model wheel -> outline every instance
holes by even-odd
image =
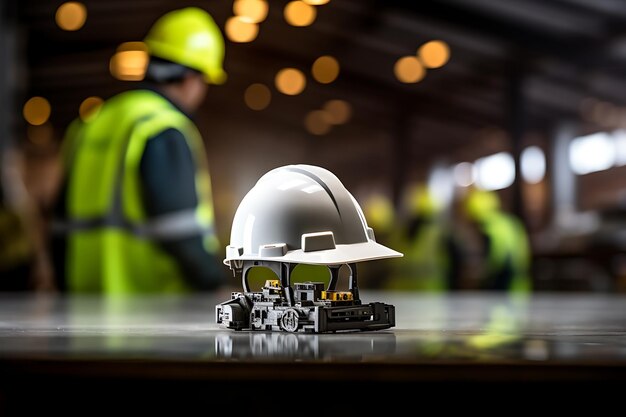
[[[280,326],[284,331],[291,332],[295,332],[298,330],[299,322],[298,312],[294,309],[289,309],[285,311],[280,320]]]

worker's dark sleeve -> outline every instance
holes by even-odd
[[[175,129],[169,129],[148,140],[140,165],[140,173],[143,185],[143,196],[147,212],[150,217],[154,217],[178,211],[192,209],[197,206],[198,199],[195,188],[195,167],[190,149],[182,133]],[[162,247],[178,261],[185,276],[191,286],[198,290],[209,290],[217,288],[224,283],[225,275],[225,268],[218,258],[204,249],[202,237],[198,236],[162,242]]]
[[[490,290],[505,291],[509,289],[513,279],[514,271],[512,258],[511,254],[508,254],[504,263],[496,270],[492,270],[487,266],[488,272],[481,287],[484,290]],[[493,249],[494,242],[491,237],[486,234],[483,234],[485,253],[485,264],[489,265],[490,260],[489,255]]]
[[[444,239],[444,246],[447,252],[447,258],[448,262],[447,269],[447,289],[455,291],[463,289],[462,286],[461,272],[462,272],[465,260],[465,255],[462,250],[461,246],[456,237],[453,233],[449,232]]]

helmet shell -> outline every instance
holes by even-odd
[[[199,71],[204,74],[206,81],[213,84],[222,84],[226,79],[226,74],[223,69],[223,64],[225,52],[225,42],[221,31],[211,16],[205,11],[197,7],[188,7],[172,11],[165,14],[155,22],[144,39],[150,55],[171,61]]]
[[[309,165],[289,165],[274,169],[263,175],[242,200],[233,219],[230,244],[227,248],[224,263],[228,265],[234,260],[257,260],[332,265],[403,256],[399,252],[377,243],[372,229],[368,227],[362,210],[358,203],[333,173],[321,167]]]

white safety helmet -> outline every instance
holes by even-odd
[[[368,226],[362,210],[358,203],[334,174],[324,168],[308,165],[289,165],[274,169],[263,175],[242,200],[233,219],[230,242],[226,249],[225,265],[231,266],[231,261],[272,261],[303,264],[336,265],[371,260],[404,256],[398,252],[376,242],[373,230]]]

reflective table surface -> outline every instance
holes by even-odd
[[[528,297],[514,298],[495,293],[455,293],[444,295],[361,291],[362,302],[379,301],[394,305],[396,309],[396,326],[388,330],[320,334],[255,331],[236,331],[220,328],[215,322],[215,305],[230,298],[227,291],[207,295],[107,298],[0,294],[0,400],[3,387],[9,399],[20,380],[25,384],[47,384],[51,381],[68,381],[78,386],[96,381],[175,381],[188,384],[199,383],[249,382],[270,383],[285,381],[295,384],[318,382],[372,386],[385,382],[393,384],[445,382],[451,384],[485,383],[500,386],[507,383],[546,382],[593,384],[612,382],[623,385],[626,380],[626,295],[592,294],[536,294]]]

